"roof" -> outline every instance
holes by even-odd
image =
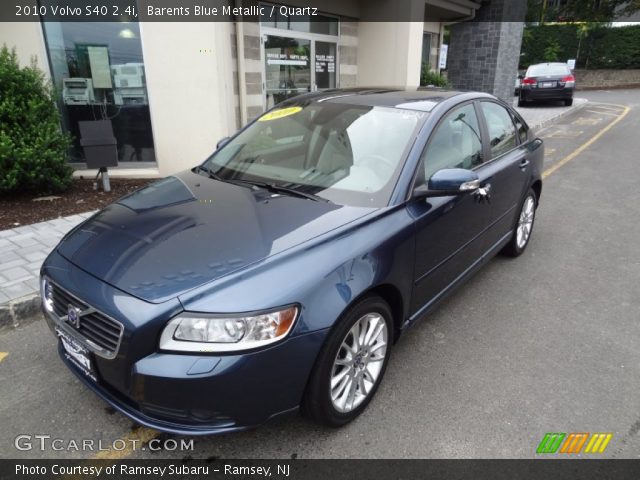
[[[408,89],[377,87],[361,88],[334,89],[297,96],[287,100],[284,104],[297,104],[307,102],[323,102],[340,103],[354,105],[388,107],[401,108],[429,112],[439,103],[450,98],[470,93],[436,88],[420,88]]]

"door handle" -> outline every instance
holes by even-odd
[[[475,192],[475,196],[476,200],[480,203],[491,203],[491,194],[492,188],[491,184],[487,183],[482,187],[478,188]]]
[[[525,158],[526,159],[522,159],[519,165],[520,170],[521,169],[524,169],[529,166],[530,162],[529,160]]]

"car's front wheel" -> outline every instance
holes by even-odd
[[[503,253],[509,256],[516,257],[522,254],[526,248],[530,240],[534,224],[537,204],[537,198],[533,189],[529,189],[521,205],[520,211],[511,240],[503,249]]]
[[[386,369],[393,339],[393,326],[391,310],[386,302],[378,296],[368,296],[346,311],[330,335],[320,353],[306,389],[302,405],[302,412],[321,424],[336,427],[344,425],[357,417],[364,410],[375,394]]]

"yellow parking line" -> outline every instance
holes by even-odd
[[[567,163],[575,158],[598,140],[607,132],[620,122],[628,114],[631,109],[625,106],[619,106],[625,109],[615,120],[601,130],[588,141],[573,152],[565,157],[554,165],[544,171],[542,178],[545,179]]]
[[[138,427],[114,442],[118,446],[115,448],[111,447],[110,449],[100,451],[92,457],[92,459],[111,460],[119,460],[127,457],[134,453],[134,443],[137,448],[139,448],[144,444],[157,437],[161,432],[144,427]],[[122,446],[125,448],[120,448]]]
[[[7,357],[9,353],[7,352],[0,352],[0,362],[1,362]]]

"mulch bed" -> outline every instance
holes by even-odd
[[[33,201],[35,198],[48,197],[48,194],[30,194],[20,193],[0,196],[0,230],[8,229],[102,208],[110,203],[127,194],[144,186],[153,181],[149,179],[116,179],[110,178],[111,190],[108,194],[100,190],[93,190],[93,179],[74,179],[68,191],[52,195],[59,198],[48,200]],[[101,188],[101,180],[99,184]]]

